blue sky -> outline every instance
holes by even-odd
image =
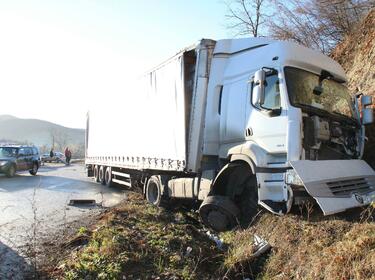
[[[105,99],[109,100],[125,94],[130,80],[174,54],[179,50],[203,38],[217,39],[230,37],[230,33],[225,26],[226,5],[220,0],[208,0],[204,1],[162,0],[156,1],[96,0],[54,0],[0,0],[0,91],[2,100],[0,114],[10,114],[24,118],[40,118],[71,127],[84,127],[86,111],[93,107],[99,107]]]

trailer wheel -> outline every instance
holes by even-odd
[[[93,177],[94,174],[93,169],[91,165],[86,165],[86,173],[87,177]]]
[[[107,167],[105,170],[104,177],[104,183],[107,187],[111,187],[113,184],[112,180],[112,176],[111,167]]]
[[[147,183],[145,193],[146,191],[146,200],[150,203],[156,206],[160,206],[162,199],[162,185],[158,177],[156,176],[151,176]]]
[[[199,212],[203,223],[214,230],[219,232],[229,230],[238,224],[239,224],[238,219],[240,212],[240,210],[230,198],[231,197],[215,195],[213,196],[208,196],[203,202],[200,207]]]
[[[105,183],[105,171],[106,167],[104,166],[100,166],[98,176],[98,182],[99,182],[104,185]]]
[[[94,167],[94,178],[95,182],[99,182],[99,167],[100,166],[96,165]]]

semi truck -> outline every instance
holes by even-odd
[[[141,189],[148,202],[157,206],[165,205],[171,200],[191,200],[200,203],[199,212],[202,222],[207,226],[217,231],[229,230],[238,224],[242,218],[252,219],[260,206],[280,216],[288,213],[294,204],[299,205],[311,200],[317,203],[325,216],[352,208],[365,206],[375,201],[375,172],[362,158],[365,142],[365,125],[373,122],[372,98],[361,93],[351,94],[346,85],[347,79],[344,71],[338,63],[319,52],[288,41],[280,41],[263,38],[244,38],[219,40],[203,39],[182,51],[145,74],[129,91],[115,99],[102,98],[101,109],[88,112],[86,134],[86,154],[85,161],[88,176],[93,176],[96,181],[109,186],[114,183]]]

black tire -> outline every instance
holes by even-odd
[[[246,180],[245,185],[241,194],[235,198],[235,202],[239,207],[241,211],[241,223],[245,228],[252,222],[259,210],[258,199],[258,191],[256,177],[252,176]]]
[[[105,175],[106,167],[104,166],[100,166],[99,171],[98,178],[98,182],[100,182],[103,186],[105,183]]]
[[[213,195],[215,196],[208,196],[203,202],[200,207],[199,212],[201,218],[203,223],[210,228],[218,232],[230,230],[234,227],[239,224],[238,218],[240,214],[240,210],[233,201],[229,197],[225,196]]]
[[[92,166],[88,165],[86,167],[86,173],[87,177],[93,177],[94,174]]]
[[[145,187],[145,192],[146,200],[150,203],[156,206],[161,206],[162,200],[162,185],[160,180],[158,176],[151,176],[147,182],[146,189]]]
[[[13,164],[11,165],[10,165],[6,173],[6,176],[9,178],[14,177],[16,172],[16,168]]]
[[[39,167],[37,163],[34,162],[33,165],[32,169],[30,170],[29,171],[30,174],[34,176],[37,174],[38,170]]]
[[[99,167],[100,166],[96,165],[94,167],[94,177],[93,175],[95,182],[99,182]]]
[[[112,177],[111,167],[107,167],[105,170],[104,179],[104,183],[107,187],[111,187],[113,186]]]

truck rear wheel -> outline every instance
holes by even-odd
[[[95,182],[99,182],[99,167],[100,166],[96,165],[94,167],[94,177],[93,175]]]
[[[151,176],[147,183],[145,191],[146,199],[148,202],[156,206],[160,206],[160,205],[162,201],[162,185],[160,179],[157,177],[159,176]]]
[[[199,212],[201,218],[203,223],[207,226],[218,232],[223,231],[230,230],[239,223],[238,218],[240,214],[240,210],[232,200],[229,196],[212,195],[214,196],[208,196],[203,202],[200,207]]]
[[[104,166],[100,166],[98,176],[98,182],[99,182],[104,185],[105,183],[105,173],[106,167]]]

